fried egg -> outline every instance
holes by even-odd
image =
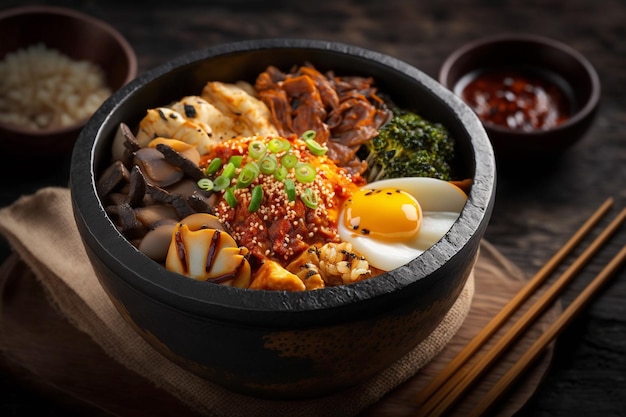
[[[353,193],[345,202],[338,220],[338,231],[342,240],[351,243],[354,250],[364,256],[372,266],[385,271],[389,271],[405,264],[414,259],[441,239],[457,219],[465,204],[467,196],[461,189],[449,182],[432,178],[407,177],[372,182]]]

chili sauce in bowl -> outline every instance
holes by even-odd
[[[460,47],[445,60],[439,72],[439,82],[454,93],[479,116],[493,146],[502,172],[513,172],[533,161],[533,172],[542,167],[554,166],[554,160],[583,137],[594,120],[600,97],[601,88],[598,74],[588,59],[565,43],[534,34],[499,34],[474,41]]]
[[[462,98],[477,114],[483,123],[488,123],[512,129],[528,131],[554,128],[567,120],[575,109],[575,103],[571,86],[561,77],[556,74],[538,69],[493,68],[474,72],[461,79],[454,88],[454,92]]]

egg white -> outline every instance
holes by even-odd
[[[389,271],[405,264],[414,259],[440,240],[447,232],[458,218],[467,200],[465,193],[457,187],[449,182],[432,178],[414,177],[399,178],[382,180],[370,183],[363,187],[369,189],[396,188],[412,195],[420,203],[423,215],[421,227],[417,235],[404,242],[394,242],[378,240],[355,233],[343,225],[343,208],[339,218],[338,233],[343,241],[350,242],[355,250],[365,257],[372,266],[385,271]]]

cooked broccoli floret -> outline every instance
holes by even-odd
[[[369,182],[385,178],[392,178],[408,176],[414,176],[431,177],[446,180],[452,180],[452,161],[454,157],[454,141],[445,127],[438,123],[432,123],[412,112],[400,110],[394,110],[394,114],[391,120],[380,129],[378,136],[367,142],[365,146],[368,153],[366,159],[369,165],[366,177]]]

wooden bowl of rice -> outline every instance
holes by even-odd
[[[137,73],[137,60],[133,49],[124,37],[110,25],[96,18],[67,8],[48,6],[23,6],[0,11],[0,118],[0,149],[5,155],[56,156],[69,154],[80,131],[96,109],[115,91],[135,77]]]

